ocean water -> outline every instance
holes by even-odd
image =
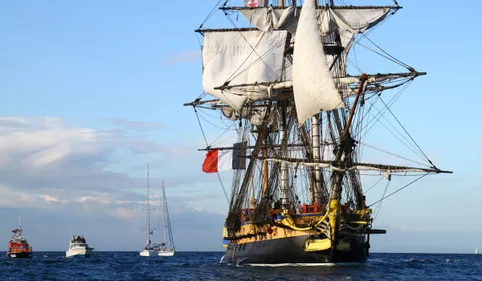
[[[295,280],[410,280],[482,280],[482,255],[432,254],[371,254],[369,261],[363,264],[336,266],[308,267],[289,266],[283,267],[255,267],[245,266],[241,267],[219,264],[223,252],[176,252],[175,257],[140,257],[137,252],[95,252],[91,258],[64,258],[64,252],[35,252],[32,259],[9,259],[4,257],[0,257],[0,281],[13,280],[146,280]]]

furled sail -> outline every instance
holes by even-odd
[[[255,9],[241,9],[240,12],[251,24],[255,26],[259,29],[263,31],[270,31],[274,29],[281,29],[286,30],[292,33],[295,33],[298,19],[297,19],[295,14],[296,8],[292,6],[283,10],[281,9],[275,9],[272,7],[266,7]]]
[[[316,9],[317,24],[322,35],[325,36],[335,31],[335,27],[340,37],[341,45],[344,50],[341,60],[345,62],[352,43],[356,34],[364,32],[380,22],[392,11],[400,7],[395,6],[391,7],[353,7],[323,8]],[[286,30],[295,35],[297,29],[300,13],[298,8],[291,6],[285,9],[278,7],[267,7],[251,9],[244,8],[239,9],[239,12],[253,25],[260,30],[267,31],[279,29]],[[327,54],[327,60],[329,64],[334,61],[335,57]]]
[[[333,110],[337,108],[344,107],[344,103],[336,87],[329,69],[326,62],[326,59],[317,21],[317,15],[314,1],[305,1],[301,14],[295,39],[296,43],[293,56],[293,92],[297,113],[299,125],[303,124],[305,120],[321,111]]]
[[[369,74],[367,81],[369,83],[373,83],[373,86],[368,86],[365,91],[368,93],[382,91],[380,90],[395,88],[405,83],[396,83],[402,80],[408,81],[418,76],[426,75],[426,72],[411,71],[411,72],[400,73],[374,74]],[[283,82],[265,83],[261,83],[245,85],[232,85],[220,87],[224,89],[236,89],[240,92],[244,89],[250,89],[251,91],[255,91],[259,93],[266,92],[267,96],[269,91],[284,90],[292,90],[293,86],[292,81],[281,81]],[[337,83],[339,88],[343,90],[342,95],[343,99],[355,96],[360,82],[360,76],[339,76],[333,77]],[[383,83],[386,86],[382,86]]]
[[[284,47],[286,43],[287,31],[281,31],[264,32],[256,30],[250,30],[214,31],[204,30],[203,61],[203,83],[204,91],[218,98],[236,110],[240,110],[248,99],[257,99],[266,97],[267,93],[258,94],[255,92],[246,91],[238,92],[235,90],[226,91],[216,90],[217,87],[229,84],[244,84],[262,82],[269,82],[280,81],[283,69],[283,57]]]
[[[265,118],[267,111],[266,107],[255,107],[251,108],[245,107],[240,110],[235,110],[228,106],[221,107],[221,111],[224,117],[231,120],[237,120],[241,118],[250,120],[251,124],[256,125],[261,125]],[[272,112],[271,115],[268,120],[267,119],[268,124],[272,124],[274,118],[274,114]]]
[[[338,26],[342,29],[352,34],[363,32],[372,27],[384,19],[389,12],[399,7],[346,7],[328,8],[322,7],[316,10],[316,16],[321,19],[318,23],[323,33],[328,33],[330,30],[327,24],[328,18],[323,15],[329,12],[335,18]],[[253,9],[251,8],[240,8],[239,11],[252,25],[263,31],[269,31],[275,29],[283,29],[295,33],[299,18],[300,12],[295,7],[291,6],[287,8],[273,7],[265,7]],[[346,45],[352,40],[344,40]],[[349,39],[349,35],[345,38]]]

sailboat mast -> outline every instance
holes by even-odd
[[[167,223],[166,200],[165,191],[164,182],[162,182],[162,206],[163,218],[164,226],[163,224],[164,232],[164,240],[163,238],[164,245],[167,245]]]
[[[148,220],[147,237],[147,243],[150,247],[150,241],[151,243],[150,236],[150,202],[149,185],[149,163],[147,166],[147,208]]]

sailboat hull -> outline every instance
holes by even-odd
[[[167,257],[174,256],[174,251],[159,251],[158,253],[158,257],[159,256]]]
[[[362,236],[343,237],[339,239],[349,243],[350,247],[344,250],[327,250],[316,252],[305,252],[305,242],[311,235],[304,235],[302,236],[290,237],[274,239],[268,239],[240,244],[229,243],[223,262],[231,264],[308,264],[341,263],[353,263],[366,262],[368,255],[368,245]]]
[[[151,256],[157,256],[157,251],[153,250],[144,250],[140,252],[140,256],[150,257]]]

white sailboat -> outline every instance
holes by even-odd
[[[171,226],[168,209],[165,192],[164,182],[162,182],[161,208],[163,220],[163,224],[162,227],[164,231],[163,240],[164,241],[160,244],[160,248],[158,254],[160,256],[173,256],[175,252],[175,248],[174,243]]]
[[[475,248],[475,254],[478,254],[478,248]]]
[[[147,239],[146,246],[140,252],[140,256],[157,256],[157,252],[155,247],[151,243],[151,241],[150,236],[153,234],[151,229],[150,228],[150,205],[149,184],[149,164],[147,167]]]

